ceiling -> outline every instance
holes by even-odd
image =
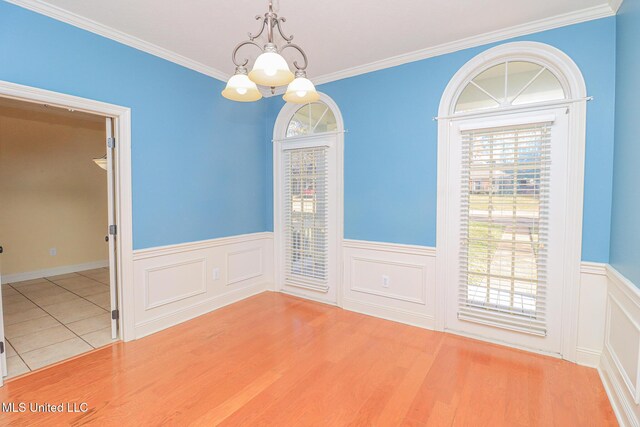
[[[613,7],[605,0],[386,0],[277,0],[275,6],[279,15],[287,18],[284,30],[295,35],[295,40],[309,55],[309,75],[312,80],[322,82],[344,77],[345,73],[357,74],[433,55],[429,49],[440,54],[448,45],[451,50],[613,14],[619,0],[612,0]],[[231,51],[237,43],[246,39],[248,32],[256,32],[259,28],[254,16],[264,14],[267,8],[267,0],[197,0],[181,1],[159,0],[45,0],[8,0],[13,2],[159,55],[221,79],[232,73]],[[247,48],[252,58],[256,56],[251,48]],[[482,36],[474,41],[469,39]],[[463,41],[457,45],[451,43]]]

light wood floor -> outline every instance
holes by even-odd
[[[596,371],[567,362],[460,337],[403,325],[275,293],[264,293],[132,343],[120,343],[64,363],[8,382],[0,391],[1,402],[87,402],[90,410],[83,414],[0,414],[0,425],[121,425],[330,426],[451,426],[529,426],[592,426],[615,425],[615,418]]]

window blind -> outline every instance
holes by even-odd
[[[461,251],[458,314],[459,319],[542,336],[546,335],[547,259],[548,217],[551,126],[552,122],[462,131]]]
[[[296,286],[326,291],[328,287],[328,228],[329,222],[328,201],[328,147],[313,147],[287,150],[284,153],[284,195],[285,279],[287,283]]]

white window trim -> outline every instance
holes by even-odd
[[[567,168],[567,183],[571,197],[567,199],[566,211],[568,216],[574,219],[566,229],[564,236],[564,247],[566,255],[564,268],[565,284],[562,301],[562,337],[561,354],[563,358],[572,361],[576,361],[579,286],[582,244],[583,206],[584,192],[584,171],[586,128],[586,103],[587,97],[586,86],[581,72],[571,58],[557,48],[542,43],[532,42],[513,42],[494,47],[478,55],[466,63],[453,77],[446,88],[441,99],[438,115],[438,146],[436,280],[436,302],[435,325],[437,330],[445,330],[447,275],[447,245],[459,242],[447,242],[447,218],[458,213],[450,212],[448,196],[448,178],[449,146],[451,123],[457,118],[453,111],[459,95],[469,81],[484,69],[506,60],[534,62],[548,67],[559,79],[564,88],[567,99],[556,104],[566,106],[569,117],[569,148]],[[518,111],[535,111],[540,109],[539,105],[532,104],[531,106],[519,106]],[[478,115],[489,115],[492,110],[481,110]],[[501,109],[495,113],[503,113],[509,110]]]
[[[286,138],[287,127],[292,117],[301,106],[300,104],[286,103],[277,116],[274,127],[273,138],[273,184],[274,198],[273,202],[274,216],[274,266],[275,290],[281,292],[284,281],[284,261],[281,251],[284,236],[278,230],[282,230],[282,205],[283,195],[280,187],[281,173],[280,167],[281,163],[281,151],[278,144],[289,141],[299,144],[307,140],[315,140],[320,137],[332,135],[335,139],[336,149],[336,184],[337,188],[336,201],[336,221],[337,227],[335,239],[335,265],[337,270],[335,275],[336,279],[336,306],[343,307],[343,261],[344,219],[344,134],[345,130],[342,115],[336,103],[327,95],[321,92],[319,101],[324,103],[331,109],[335,116],[337,125],[337,131]],[[319,298],[319,302],[326,303],[328,302]],[[303,297],[309,298],[308,294]]]

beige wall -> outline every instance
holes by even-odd
[[[106,172],[94,164],[91,159],[105,154],[104,120],[88,119],[80,113],[71,113],[41,106],[26,110],[0,105],[0,243],[5,251],[0,257],[1,276],[106,260],[108,256],[108,245],[104,241],[107,225],[107,189]],[[56,248],[57,256],[50,256],[50,248]]]

